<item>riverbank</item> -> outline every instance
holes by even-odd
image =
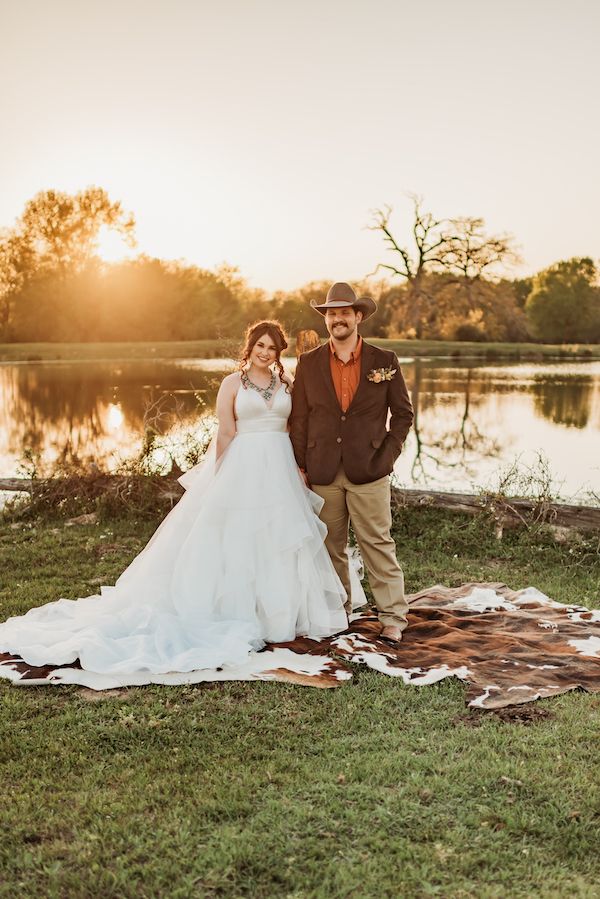
[[[239,340],[217,340],[150,342],[90,343],[0,343],[0,362],[74,361],[110,360],[125,359],[132,360],[210,358],[235,358]],[[409,358],[431,357],[436,358],[488,360],[532,361],[555,360],[587,360],[600,358],[600,345],[553,345],[526,343],[490,343],[422,340],[401,340],[372,338],[369,342],[395,351],[400,357]],[[292,341],[287,355],[293,355],[294,345]]]
[[[596,895],[600,866],[596,850],[600,834],[595,739],[600,723],[600,699],[578,692],[516,708],[503,715],[465,710],[463,685],[451,680],[419,689],[362,669],[350,686],[327,691],[269,683],[234,683],[195,687],[144,687],[97,694],[77,688],[17,688],[0,681],[0,784],[6,797],[0,862],[7,894],[44,895],[279,897],[362,896],[543,897]],[[396,509],[394,534],[410,592],[438,582],[452,586],[469,581],[505,581],[516,589],[532,584],[557,600],[600,608],[600,557],[596,540],[574,536],[559,544],[546,527],[508,532],[497,542],[492,523],[431,509]],[[120,519],[67,528],[62,521],[0,523],[0,619],[56,598],[87,595],[113,580],[149,538],[158,520]]]

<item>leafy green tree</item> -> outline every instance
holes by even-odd
[[[320,304],[324,302],[331,282],[319,281],[312,281],[295,290],[286,292],[280,291],[273,296],[270,317],[274,317],[280,321],[291,338],[295,338],[299,331],[314,330],[322,337],[327,337],[327,332],[322,316],[311,307],[311,302]]]
[[[598,285],[598,272],[594,261],[588,257],[576,257],[569,260],[558,262],[536,275],[531,292],[528,296],[525,309],[531,333],[539,340],[551,343],[580,343],[600,341],[600,289]]]
[[[243,330],[244,318],[239,301],[214,274],[197,268],[141,256],[136,259],[108,266],[99,266],[92,263],[86,268],[63,276],[55,271],[38,270],[21,290],[13,321],[13,339],[25,341],[151,341],[184,340],[238,336]]]
[[[311,306],[311,301],[320,304],[325,302],[327,292],[331,285],[331,281],[312,281],[292,292],[276,292],[270,304],[266,303],[265,314],[281,321],[290,337],[294,338],[299,331],[314,330],[322,337],[327,337],[327,331],[324,320]],[[364,337],[386,337],[391,311],[390,297],[393,293],[387,283],[372,284],[367,280],[352,283],[358,295],[370,295],[378,302],[378,313],[359,328]]]
[[[175,305],[175,319],[179,333],[179,339],[215,339],[239,337],[243,331],[246,317],[243,310],[242,302],[231,287],[211,272],[194,267],[176,267],[173,271],[177,279],[177,299]]]
[[[134,234],[135,223],[133,216],[123,210],[120,202],[111,201],[106,191],[98,187],[90,187],[74,195],[52,190],[40,192],[27,203],[24,211],[17,223],[17,232],[36,251],[38,266],[58,271],[64,275],[85,268],[97,253],[97,245],[100,229],[105,226],[118,232],[131,246],[135,245]]]
[[[451,275],[430,276],[434,282],[430,290],[435,299],[436,316],[429,336],[455,340],[498,341],[521,341],[527,338],[526,320],[523,311],[518,307],[512,283],[507,280],[497,280],[479,279],[474,282]]]
[[[524,309],[529,295],[530,295],[533,285],[533,277],[524,277],[526,278],[514,279],[512,282],[516,303],[520,309]]]
[[[74,195],[52,190],[40,192],[28,202],[15,227],[0,234],[0,338],[5,339],[57,339],[56,332],[78,334],[83,328],[84,310],[76,310],[78,295],[72,292],[81,276],[88,281],[100,264],[97,247],[100,228],[105,227],[118,231],[130,245],[134,245],[134,218],[123,210],[120,203],[111,201],[106,191],[97,187],[90,187]]]
[[[15,305],[16,300],[34,266],[35,253],[32,247],[21,235],[7,230],[0,234],[0,340],[11,340]]]
[[[212,273],[195,267],[142,256],[104,270],[100,279],[98,303],[98,326],[101,340],[187,340],[238,336],[241,327],[240,303],[229,288]]]
[[[95,330],[90,332],[86,326],[86,314],[81,298],[89,298],[94,286],[89,284],[90,278],[82,272],[74,273],[68,277],[63,277],[54,272],[41,269],[30,275],[18,295],[14,310],[12,324],[12,335],[14,340],[28,342],[58,341],[63,342],[98,339]]]

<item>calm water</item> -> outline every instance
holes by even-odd
[[[547,459],[557,490],[563,496],[584,500],[590,491],[600,495],[600,362],[536,364],[456,365],[440,360],[402,360],[402,365],[416,411],[415,424],[395,471],[401,484],[451,490],[497,486],[499,474],[516,461],[522,473],[535,466],[540,452]],[[213,420],[216,389],[228,364],[222,360],[146,361],[0,364],[0,476],[17,476],[26,451],[48,466],[61,459],[98,464],[101,468],[114,469],[121,460],[139,451],[145,424],[152,418],[157,435],[154,462],[160,463],[175,455],[185,465],[186,437],[207,432]]]

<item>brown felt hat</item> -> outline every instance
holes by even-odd
[[[330,309],[351,306],[363,313],[363,321],[372,315],[377,309],[377,305],[373,299],[369,297],[357,297],[355,292],[351,286],[345,282],[337,282],[332,285],[327,294],[326,301],[324,304],[318,304],[313,300],[310,305],[323,316]]]

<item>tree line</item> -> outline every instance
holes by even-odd
[[[272,295],[249,287],[236,269],[225,267],[210,271],[191,265],[143,256],[112,264],[101,261],[97,249],[101,228],[113,229],[134,247],[135,218],[101,188],[92,187],[73,195],[50,190],[32,197],[14,227],[0,231],[0,340],[5,342],[72,341],[144,341],[238,338],[249,321],[264,317],[278,317],[291,335],[304,328],[324,332],[323,322],[310,307],[310,300],[323,301],[330,283],[314,281],[294,291],[279,291]],[[487,341],[600,342],[600,290],[597,263],[588,256],[561,261],[529,278],[510,278],[509,271],[520,260],[511,235],[489,235],[481,218],[436,219],[413,195],[413,223],[406,241],[393,232],[391,207],[375,210],[369,227],[381,234],[385,258],[356,288],[375,297],[380,311],[362,327],[364,336]],[[375,281],[372,276],[384,272],[384,278]]]

